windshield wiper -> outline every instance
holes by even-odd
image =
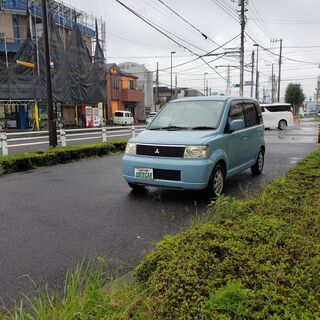
[[[174,131],[175,130],[181,130],[188,129],[187,127],[175,126],[171,125],[173,126],[157,127],[159,126],[155,127],[147,128],[150,130],[167,130],[171,131],[170,130]]]
[[[172,126],[162,127],[163,130],[180,130],[189,129],[186,127],[171,125]]]
[[[192,130],[210,130],[217,129],[215,127],[205,126],[198,126],[196,127],[192,127]]]

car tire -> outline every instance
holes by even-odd
[[[141,191],[145,190],[145,186],[139,185],[132,183],[130,183],[128,182],[129,187],[134,191]]]
[[[260,150],[257,157],[256,163],[252,166],[251,167],[251,171],[253,175],[260,175],[262,173],[264,165],[264,154],[263,150]]]
[[[287,123],[286,120],[280,120],[278,124],[278,128],[281,130],[283,130],[287,127]]]
[[[210,199],[215,199],[221,195],[223,191],[225,182],[225,170],[223,166],[219,164],[217,165],[216,165],[210,177],[206,191],[207,195]]]

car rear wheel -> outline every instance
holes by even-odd
[[[278,128],[281,130],[284,130],[287,126],[287,122],[284,120],[280,120],[278,124]]]
[[[263,150],[260,150],[257,157],[256,163],[252,166],[251,167],[251,171],[253,175],[260,175],[262,173],[264,165],[264,154]]]
[[[219,164],[214,168],[214,169],[209,180],[208,185],[206,190],[207,192],[208,197],[211,198],[215,199],[221,195],[223,191],[225,180],[225,170],[223,166]]]

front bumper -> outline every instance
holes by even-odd
[[[201,190],[206,188],[214,165],[210,159],[192,159],[170,158],[164,158],[140,156],[124,155],[122,159],[122,167],[124,179],[128,182],[131,183],[148,186],[158,186],[168,188],[187,190]],[[176,170],[180,171],[180,181],[165,180],[161,179],[145,180],[134,177],[134,168],[146,168],[170,170]]]

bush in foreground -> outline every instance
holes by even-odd
[[[185,231],[176,235],[167,237],[157,244],[157,248],[146,257],[136,270],[136,275],[138,282],[153,290],[152,315],[156,319],[320,319],[320,194],[320,149],[302,161],[283,178],[278,179],[267,186],[265,190],[260,196],[241,201],[225,197],[220,199],[211,211],[212,219],[205,223],[196,223]],[[235,308],[221,306],[221,289],[230,293],[224,297],[225,304]],[[231,294],[230,284],[238,284],[238,293]],[[241,301],[243,308],[239,308],[231,302],[235,299]]]
[[[126,141],[121,141],[117,141],[76,146],[49,148],[51,149],[9,155],[0,157],[0,175],[5,174],[33,169],[37,167],[48,166],[65,163],[82,159],[89,157],[110,155],[111,153],[124,151],[126,143]]]

